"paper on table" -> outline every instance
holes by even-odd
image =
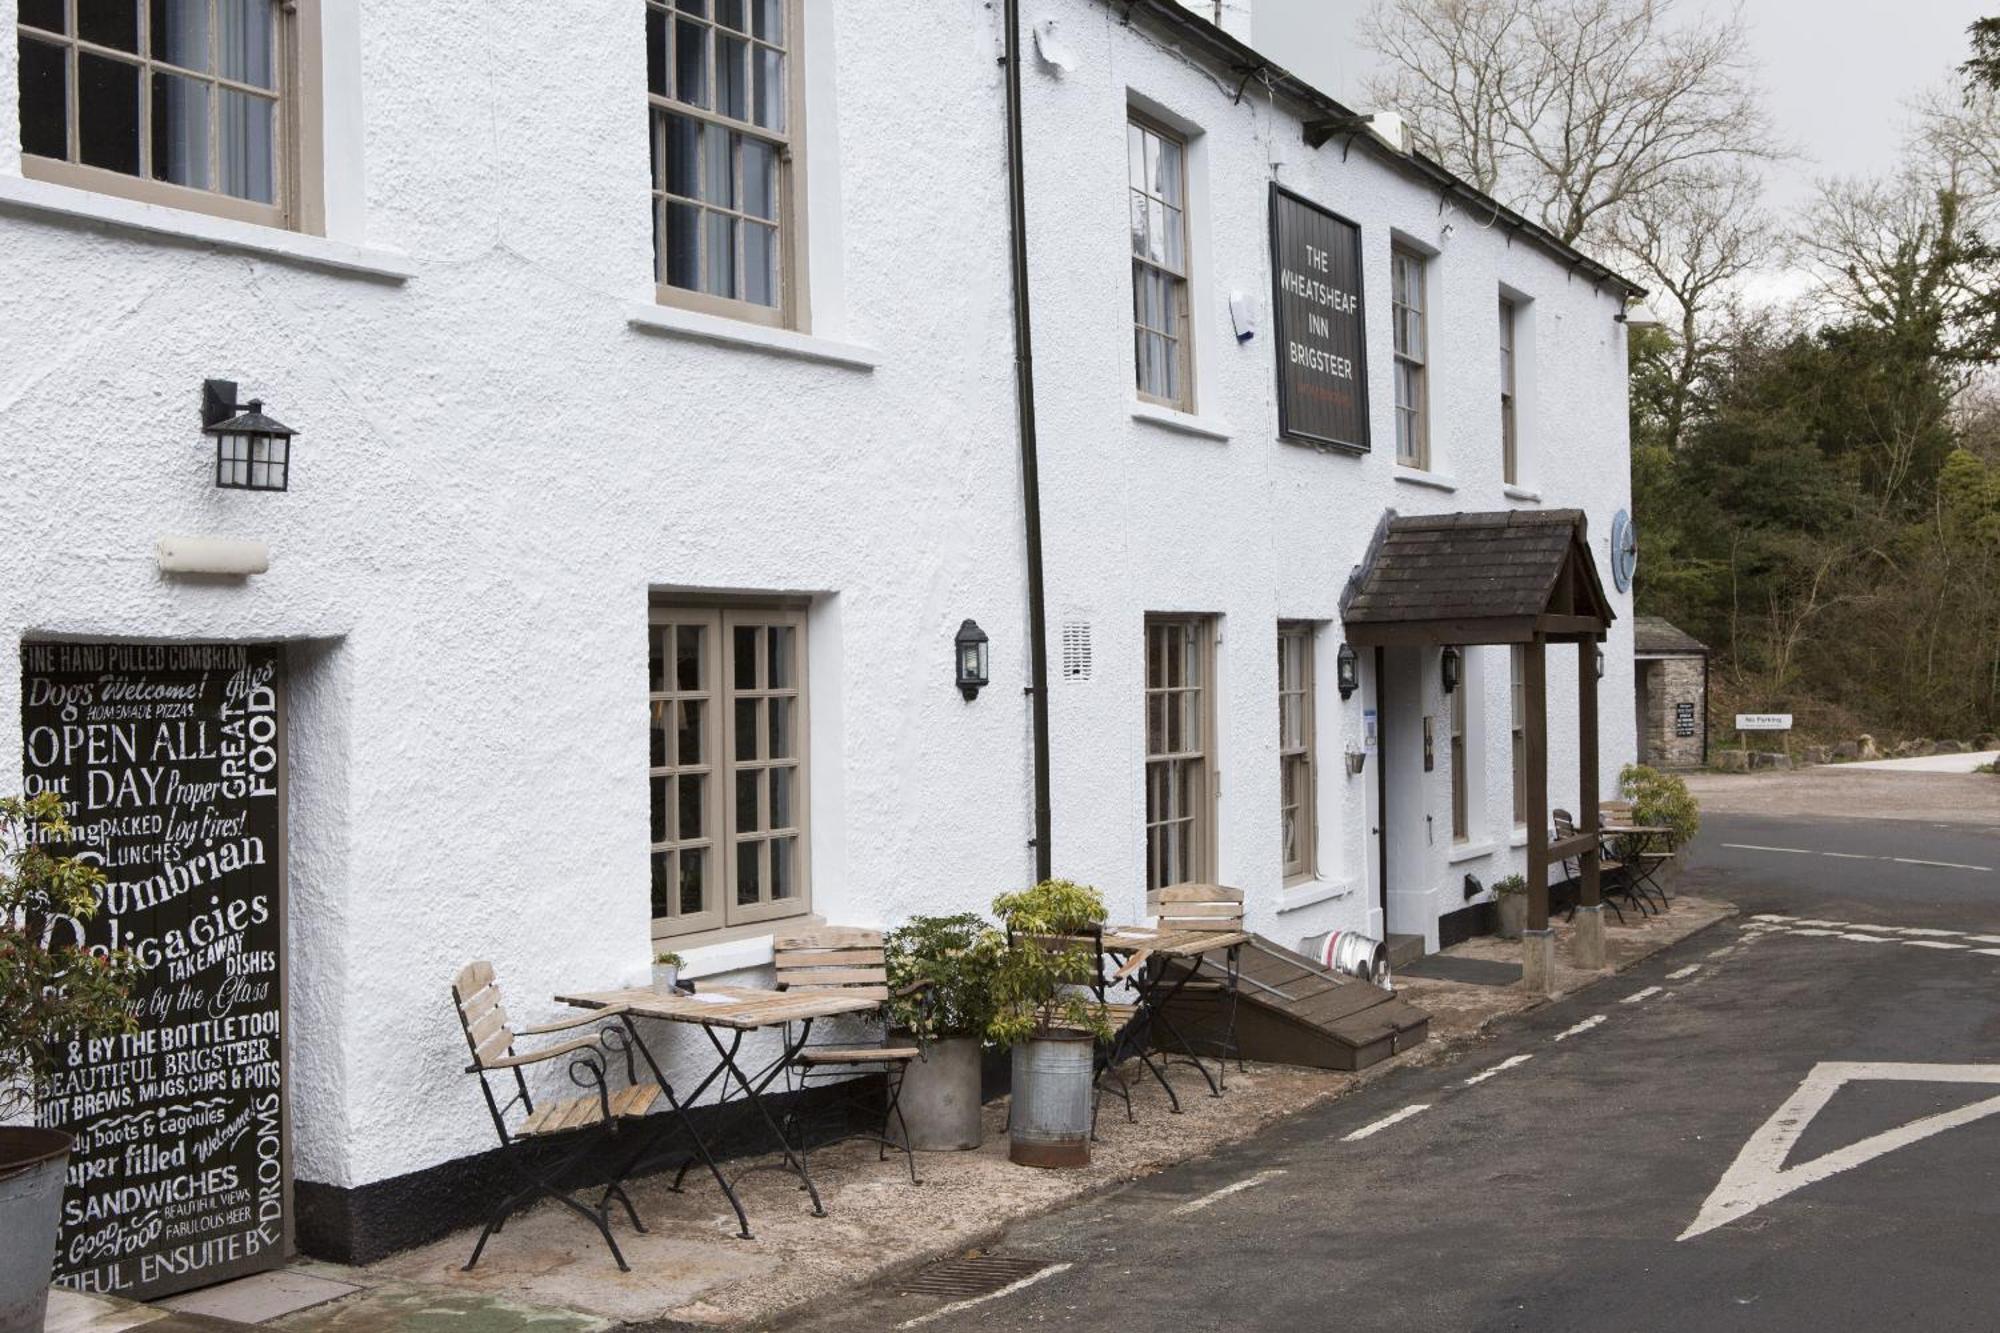
[[[711,993],[695,993],[684,998],[697,1003],[710,1004],[731,1004],[740,1002],[733,997],[727,995]]]

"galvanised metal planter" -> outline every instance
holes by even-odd
[[[73,1141],[66,1132],[30,1127],[0,1127],[0,1318],[0,1333],[40,1333],[44,1326],[47,1298],[57,1241],[66,1162]]]
[[[927,1045],[924,1058],[910,1063],[905,1075],[899,1104],[912,1148],[923,1151],[952,1151],[977,1149],[983,1141],[981,1090],[981,1041],[974,1036],[936,1039]]]
[[[1030,1040],[1012,1048],[1012,1103],[1010,1121],[1010,1159],[1017,1164],[1050,1168],[1075,1168],[1089,1166],[1095,1039],[1091,1033],[1061,1033]]]

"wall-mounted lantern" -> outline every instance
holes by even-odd
[[[1358,668],[1358,658],[1352,646],[1343,642],[1338,651],[1336,660],[1337,672],[1337,685],[1341,698],[1345,700],[1351,697],[1359,687]]]
[[[1444,693],[1449,696],[1458,688],[1461,677],[1461,655],[1458,648],[1446,645],[1441,654],[1441,682]]]
[[[1599,680],[1604,678],[1606,666],[1606,655],[1603,647],[1600,645],[1596,648],[1595,659],[1596,675]]]
[[[236,399],[237,386],[231,381],[207,380],[203,384],[202,409],[203,431],[216,439],[216,484],[219,488],[282,492],[288,489],[290,443],[295,432],[263,413],[261,400],[253,399],[240,406]]]
[[[989,662],[988,635],[970,618],[962,622],[955,638],[955,672],[957,685],[966,701],[974,699],[980,689],[989,683]]]

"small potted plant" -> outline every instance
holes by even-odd
[[[47,792],[30,798],[0,797],[0,1234],[8,1251],[26,1256],[29,1262],[0,1264],[0,1328],[42,1328],[71,1137],[60,1130],[6,1124],[31,1108],[40,1090],[68,1063],[70,1047],[91,1037],[106,1038],[137,1031],[128,1001],[140,967],[129,951],[82,946],[71,923],[87,923],[98,911],[104,877],[93,865],[51,852],[71,837],[59,796]]]
[[[1516,873],[1499,880],[1494,886],[1498,936],[1504,940],[1518,940],[1522,938],[1525,927],[1528,903],[1528,885],[1523,875]]]
[[[671,991],[677,987],[681,970],[685,965],[685,958],[677,952],[669,950],[657,954],[653,963],[653,977],[654,989],[658,991]]]
[[[912,1147],[923,1151],[977,1149],[982,1141],[981,1050],[995,1011],[994,974],[1005,946],[1004,937],[980,916],[970,913],[947,916],[915,916],[885,935],[885,959],[891,996],[890,1017],[893,1028],[916,1037],[925,1056],[905,1072],[899,1103]]]
[[[1024,891],[999,895],[993,907],[1010,936],[994,974],[995,1009],[987,1033],[1000,1045],[1011,1049],[1013,1098],[1010,1119],[1010,1159],[1021,1165],[1075,1167],[1089,1165],[1096,1042],[1109,1033],[1106,1017],[1090,988],[1097,962],[1091,948],[1073,938],[1103,922],[1106,910],[1095,888],[1053,878]]]

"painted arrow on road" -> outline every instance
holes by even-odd
[[[1754,1133],[1702,1206],[1696,1220],[1677,1238],[1684,1241],[1734,1221],[1801,1188],[1863,1164],[1879,1156],[1953,1128],[2000,1113],[2000,1096],[1990,1097],[1953,1110],[1923,1117],[1788,1168],[1783,1162],[1808,1125],[1845,1083],[1864,1080],[1889,1080],[2000,1085],[2000,1066],[1902,1063],[1826,1062],[1815,1066],[1794,1094]]]

